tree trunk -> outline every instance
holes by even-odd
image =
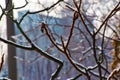
[[[13,80],[17,80],[17,72],[16,61],[17,60],[13,57],[16,56],[16,54],[15,47],[14,47],[10,45],[8,45],[8,77]],[[13,34],[14,36],[14,25],[12,20],[7,16],[6,15],[7,25],[7,37],[9,41],[10,39],[10,38]],[[12,7],[12,0],[6,0],[7,11],[11,9]],[[13,16],[13,11],[11,10],[12,11],[8,13],[9,16]]]

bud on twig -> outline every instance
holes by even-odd
[[[72,19],[76,20],[77,19],[79,15],[77,11],[75,11],[74,14],[74,18]]]
[[[41,29],[40,29],[42,33],[44,33],[44,29],[46,25],[45,22],[41,22]]]

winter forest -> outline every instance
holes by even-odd
[[[0,0],[0,80],[120,80],[120,0]]]

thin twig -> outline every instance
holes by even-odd
[[[49,39],[52,43],[59,51],[63,52],[62,48],[59,47],[51,36],[49,32],[48,31],[48,26],[49,25],[45,24],[45,22],[41,22],[41,28],[43,28],[45,30],[46,34],[47,35]]]
[[[73,32],[75,22],[78,17],[78,13],[75,11],[73,16],[73,20],[72,24],[68,38],[66,45],[66,49],[67,48],[70,42]]]
[[[119,1],[118,3],[115,7],[109,14],[106,18],[102,23],[99,28],[96,32],[95,35],[99,32],[105,23],[118,11],[115,10],[119,7],[120,3]]]
[[[2,68],[4,61],[4,55],[6,54],[2,54],[0,66],[0,73]]]
[[[120,72],[120,67],[118,67],[118,68],[113,70],[108,77],[107,80],[110,80],[112,77]]]

